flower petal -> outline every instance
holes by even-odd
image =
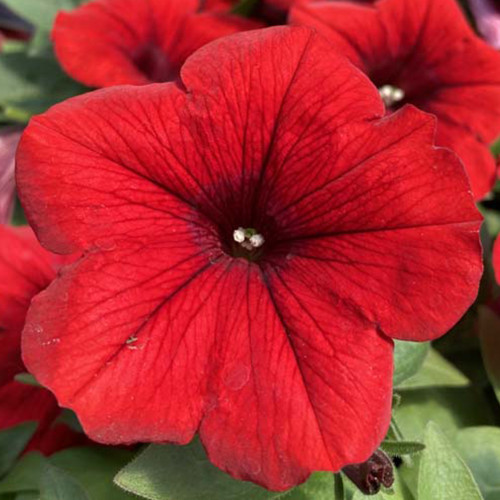
[[[198,426],[204,406],[206,378],[210,370],[208,358],[211,351],[218,318],[216,313],[227,266],[222,262],[212,265],[200,251],[196,254],[184,243],[182,235],[167,242],[158,241],[153,247],[141,245],[91,254],[85,257],[33,300],[23,337],[24,362],[41,383],[55,392],[61,405],[75,409],[87,433],[94,439],[107,443],[154,441],[189,442]],[[111,387],[113,391],[112,403],[108,398]]]
[[[277,274],[271,271],[271,277],[265,276],[255,265],[239,263],[234,269],[228,318],[220,324],[215,355],[218,365],[217,376],[212,379],[213,402],[207,411],[200,429],[200,435],[212,462],[239,478],[256,482],[274,490],[284,490],[303,480],[314,470],[337,471],[347,463],[358,463],[367,459],[386,434],[390,418],[392,371],[392,342],[370,329],[341,331],[330,322],[335,309],[322,309],[318,302],[303,303],[296,297],[304,297],[303,285],[296,282],[290,286],[277,282]]]
[[[197,7],[197,0],[175,1],[151,0],[137,2],[133,0],[96,0],[83,5],[70,12],[60,12],[56,19],[52,35],[54,41],[56,55],[66,71],[74,78],[87,85],[100,87],[129,83],[139,85],[147,83],[151,80],[144,70],[148,69],[159,74],[168,73],[168,63],[165,52],[175,41],[177,33],[188,14],[194,13]],[[157,25],[160,20],[163,27],[161,31]]]
[[[354,308],[358,316],[393,337],[410,340],[427,340],[443,334],[457,322],[465,310],[475,299],[482,270],[480,242],[477,237],[481,218],[474,205],[465,175],[456,156],[450,151],[432,147],[435,119],[411,107],[405,108],[381,120],[374,126],[345,131],[336,162],[321,175],[309,168],[300,180],[310,188],[299,197],[295,196],[291,181],[294,170],[289,168],[290,177],[278,192],[282,200],[289,196],[279,210],[271,213],[279,225],[288,228],[282,234],[282,245],[290,244],[286,262],[293,270],[295,258],[304,266],[309,262],[315,276],[322,276],[326,280],[324,291]]]
[[[191,57],[183,68],[182,77],[188,94],[173,85],[160,85],[143,88],[115,88],[68,100],[33,120],[24,135],[18,158],[18,180],[22,187],[20,195],[31,222],[42,242],[54,252],[65,252],[99,245],[101,239],[109,240],[114,232],[120,237],[147,238],[156,228],[143,222],[160,219],[165,212],[193,222],[193,207],[206,216],[203,223],[210,228],[214,219],[232,233],[234,224],[244,224],[266,175],[273,175],[288,155],[299,155],[314,142],[319,165],[330,157],[335,148],[330,136],[342,124],[374,118],[383,114],[383,106],[376,90],[364,76],[331,51],[330,46],[310,30],[303,28],[275,28],[239,34],[214,42]],[[303,138],[303,123],[313,123],[313,129]],[[252,64],[256,57],[261,61],[259,70]],[[272,75],[278,65],[282,69],[275,79]],[[236,212],[240,222],[232,220]]]
[[[291,11],[290,23],[315,27],[355,64],[368,74],[377,86],[391,85],[404,90],[404,101],[436,115],[445,126],[449,123],[463,129],[462,136],[467,132],[471,137],[465,139],[472,150],[457,146],[457,153],[465,152],[462,158],[468,171],[476,198],[481,198],[491,189],[493,177],[492,161],[487,153],[489,143],[500,134],[500,55],[476,36],[454,0],[408,2],[396,0],[383,0],[370,7],[347,2],[299,4]],[[451,134],[437,134],[438,145],[453,148],[459,141],[450,141]]]
[[[70,12],[61,12],[57,16],[52,35],[54,40],[56,54],[64,69],[75,79],[89,86],[101,87],[125,84],[140,85],[157,81],[176,80],[182,63],[192,52],[211,40],[242,30],[260,27],[258,23],[223,14],[197,14],[199,3],[195,0],[93,0]]]
[[[16,374],[23,371],[23,364],[21,360],[21,333],[32,297],[46,287],[55,276],[53,264],[53,256],[39,245],[32,231],[28,229],[14,229],[0,225],[0,335],[2,348],[0,350],[0,363],[2,367],[0,378],[0,385],[11,379]]]

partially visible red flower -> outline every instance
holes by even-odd
[[[88,440],[84,435],[74,432],[65,425],[55,422],[61,411],[54,396],[46,389],[26,385],[13,380],[14,375],[27,371],[21,359],[21,334],[31,299],[50,284],[56,275],[56,271],[62,263],[73,259],[67,256],[57,256],[43,249],[36,240],[32,231],[28,228],[15,229],[0,225],[0,366],[0,430],[31,420],[38,422],[37,430],[26,450],[36,449],[44,453],[49,454],[71,445],[82,444]]]
[[[14,206],[15,190],[14,170],[15,164],[15,152],[21,135],[20,131],[9,129],[3,129],[0,133],[0,224],[6,223],[10,220]]]
[[[470,7],[476,20],[478,29],[487,42],[495,48],[500,49],[500,0],[469,0]]]
[[[50,455],[65,448],[87,444],[89,440],[84,434],[74,431],[64,423],[57,421],[61,414],[61,409],[53,395],[47,389],[28,385],[13,380],[0,387],[0,431],[31,420],[37,423],[37,429],[28,444],[24,452],[35,450],[46,455]]]
[[[53,390],[61,404],[75,409],[88,435],[105,444],[141,441],[187,443],[198,430],[211,461],[236,477],[250,480],[279,491],[303,481],[312,470],[338,470],[347,464],[367,461],[384,436],[390,419],[393,338],[427,340],[447,332],[475,298],[482,269],[478,232],[480,221],[463,168],[453,152],[433,147],[435,119],[409,106],[387,117],[376,87],[310,29],[279,27],[226,37],[204,47],[188,59],[181,72],[182,84],[115,87],[65,101],[30,122],[18,151],[17,181],[25,210],[44,246],[56,252],[83,252],[85,256],[33,300],[23,335],[23,357],[36,378]]]
[[[102,87],[123,84],[139,85],[154,82],[163,82],[177,79],[181,65],[189,55],[208,42],[225,35],[245,30],[261,27],[260,23],[237,16],[223,13],[198,12],[199,4],[197,0],[93,0],[70,12],[62,12],[58,14],[52,34],[58,59],[67,73],[75,79],[89,86]]]
[[[291,10],[290,23],[314,26],[357,66],[366,73],[380,90],[390,111],[397,109],[407,102],[438,116],[437,144],[455,150],[465,164],[476,198],[481,198],[490,190],[495,179],[495,162],[489,150],[490,143],[500,135],[500,54],[487,45],[472,31],[455,0],[380,0],[372,6],[365,6],[350,2],[328,2],[301,4]]]

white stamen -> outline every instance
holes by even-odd
[[[241,228],[239,228],[233,232],[233,239],[240,244],[244,242],[246,238],[244,229],[240,227]]]
[[[245,249],[249,251],[252,251],[260,247],[264,244],[265,240],[263,236],[259,234],[252,228],[244,228],[240,227],[233,232],[233,237],[234,241],[238,243]]]
[[[404,90],[394,86],[390,85],[385,85],[379,88],[379,93],[386,106],[390,107],[397,103],[401,101],[405,98],[405,94]]]
[[[261,247],[264,243],[265,240],[264,239],[262,235],[258,234],[254,234],[254,235],[250,237],[249,241],[252,247],[257,248]]]

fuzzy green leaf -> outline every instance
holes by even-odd
[[[5,117],[14,121],[25,122],[34,114],[41,113],[54,104],[65,99],[84,92],[86,88],[75,82],[65,75],[54,58],[50,55],[31,56],[25,52],[0,53],[0,79],[2,83],[0,87],[0,106]]]
[[[430,345],[428,342],[421,342],[423,343],[395,340],[394,357],[394,371],[393,382],[396,387],[409,378],[413,376],[418,372],[424,361],[428,352]]]
[[[37,452],[30,452],[22,457],[15,465],[6,477],[0,481],[0,493],[11,493],[27,491],[37,491],[39,488],[39,480],[47,460],[44,456]]]
[[[427,426],[424,440],[426,447],[420,462],[418,485],[418,500],[484,500],[470,470],[446,437],[435,423],[431,422]]]
[[[270,492],[251,483],[235,480],[214,466],[209,462],[201,445],[197,439],[186,446],[160,445],[150,445],[131,463],[124,468],[115,478],[115,483],[127,491],[151,500],[230,500],[245,499],[260,500],[276,498],[284,494]]]
[[[489,426],[483,426],[479,427],[470,427],[459,431],[456,436],[455,443],[456,447],[464,459],[471,470],[485,500],[500,500],[500,428]]]
[[[37,426],[37,422],[26,422],[0,431],[0,477],[7,473],[11,468],[15,461],[25,448],[36,430]]]
[[[42,474],[40,484],[40,500],[90,500],[87,494],[81,484],[67,473],[57,467],[47,463]]]
[[[67,472],[73,477],[85,488],[90,500],[131,500],[133,497],[117,487],[113,482],[114,475],[128,463],[132,460],[133,454],[127,450],[112,448],[98,447],[90,447],[72,448],[64,450],[55,454],[50,457],[52,464]]]
[[[435,350],[430,348],[418,373],[406,380],[398,386],[398,390],[405,389],[416,389],[428,387],[463,387],[469,385],[470,381],[452,364],[448,361]]]
[[[385,440],[381,445],[382,450],[389,454],[389,455],[396,456],[410,455],[422,452],[425,448],[425,445],[422,443],[411,441],[405,441]]]

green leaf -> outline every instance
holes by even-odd
[[[28,491],[37,491],[39,488],[39,480],[46,463],[47,459],[38,452],[32,452],[23,456],[15,465],[6,477],[0,481],[0,493],[4,493]]]
[[[113,479],[117,472],[133,459],[133,452],[116,448],[95,446],[90,448],[82,447],[66,449],[53,455],[48,459],[37,453],[30,453],[23,457],[0,484],[0,493],[6,492],[37,491],[40,487],[45,468],[49,460],[52,465],[68,474],[84,488],[89,500],[132,500],[131,496],[114,485]],[[69,500],[73,500],[70,496]]]
[[[395,456],[412,455],[421,452],[425,449],[425,445],[422,443],[411,441],[406,441],[384,440],[381,445],[382,450],[390,455]]]
[[[496,156],[500,155],[500,138],[498,138],[491,147],[491,152]]]
[[[0,76],[2,83],[0,87],[0,104],[4,117],[21,122],[25,122],[34,114],[42,113],[50,106],[65,99],[81,93],[88,89],[75,82],[63,73],[58,64],[52,56],[31,56],[24,52],[0,54]]]
[[[31,492],[22,492],[24,493],[20,493],[13,498],[16,500],[40,500],[40,498],[39,493]]]
[[[13,498],[16,500],[40,500],[40,498],[39,493],[31,492],[22,492],[24,493],[20,493]]]
[[[425,441],[426,449],[423,453],[420,463],[418,483],[418,500],[482,500],[482,496],[470,470],[443,433],[435,423],[429,422],[425,432]]]
[[[416,374],[418,372],[424,361],[428,352],[430,345],[428,342],[416,343],[418,342],[401,341],[395,340],[394,357],[394,371],[393,382],[396,387],[404,381]]]
[[[432,387],[423,389],[402,390],[402,403],[394,412],[395,416],[405,438],[414,441],[421,441],[427,424],[431,420],[435,421],[446,432],[449,437],[453,438],[458,429],[468,426],[489,425],[493,423],[494,419],[488,403],[481,394],[469,387],[458,388],[439,388]]]
[[[500,500],[500,428],[487,426],[481,427],[472,427],[459,431],[456,436],[455,445],[467,464],[471,470],[485,500]]]
[[[61,413],[57,419],[56,419],[55,423],[62,423],[64,424],[74,431],[80,433],[84,433],[83,429],[78,419],[78,418],[74,412],[68,409],[62,409]]]
[[[42,474],[40,484],[40,500],[90,500],[84,489],[76,480],[67,473],[56,467],[47,463]]]
[[[14,378],[16,381],[21,383],[27,385],[38,387],[42,387],[33,376],[29,373],[17,373]]]
[[[235,480],[214,466],[209,462],[199,441],[195,440],[186,446],[160,445],[150,445],[131,463],[122,470],[115,478],[115,483],[127,491],[151,500],[244,500],[248,499],[259,500],[277,498],[283,494],[270,492],[251,483]]]
[[[132,460],[134,454],[129,451],[115,448],[94,446],[96,447],[83,447],[66,449],[51,456],[50,460],[53,465],[67,472],[79,482],[85,489],[90,500],[130,500],[134,497],[119,489],[113,482],[114,476],[128,463]]]
[[[231,13],[245,17],[249,17],[254,11],[257,5],[259,0],[241,0],[232,8]]]
[[[345,500],[345,491],[343,479],[342,474],[338,473],[334,475],[334,500]]]
[[[14,205],[14,212],[12,217],[11,224],[18,226],[27,225],[27,220],[20,202],[17,196],[16,197]]]
[[[284,500],[345,500],[340,494],[340,491],[336,490],[335,477],[339,477],[341,476],[326,472],[312,474],[308,481],[302,485],[293,489],[290,493],[285,493],[283,497],[278,496],[274,498],[281,498]],[[253,497],[248,497],[249,499],[253,499]],[[241,497],[245,500],[248,498]]]
[[[481,351],[484,363],[488,376],[493,388],[498,401],[500,402],[500,316],[486,306],[480,306],[478,309],[478,334],[480,339]]]
[[[489,233],[493,238],[497,236],[500,232],[500,213],[495,210],[488,209],[478,204],[480,211],[484,218],[484,223]],[[499,181],[497,179],[497,184],[495,187],[495,191],[498,192],[500,191],[500,187],[498,185]]]
[[[416,375],[409,378],[399,385],[397,389],[415,389],[429,387],[463,387],[469,385],[470,381],[452,364],[449,362],[434,349],[430,348],[427,354],[421,368]]]
[[[25,422],[23,423],[0,431],[0,477],[7,473],[11,468],[15,461],[25,448],[35,432],[37,427],[37,422]]]

